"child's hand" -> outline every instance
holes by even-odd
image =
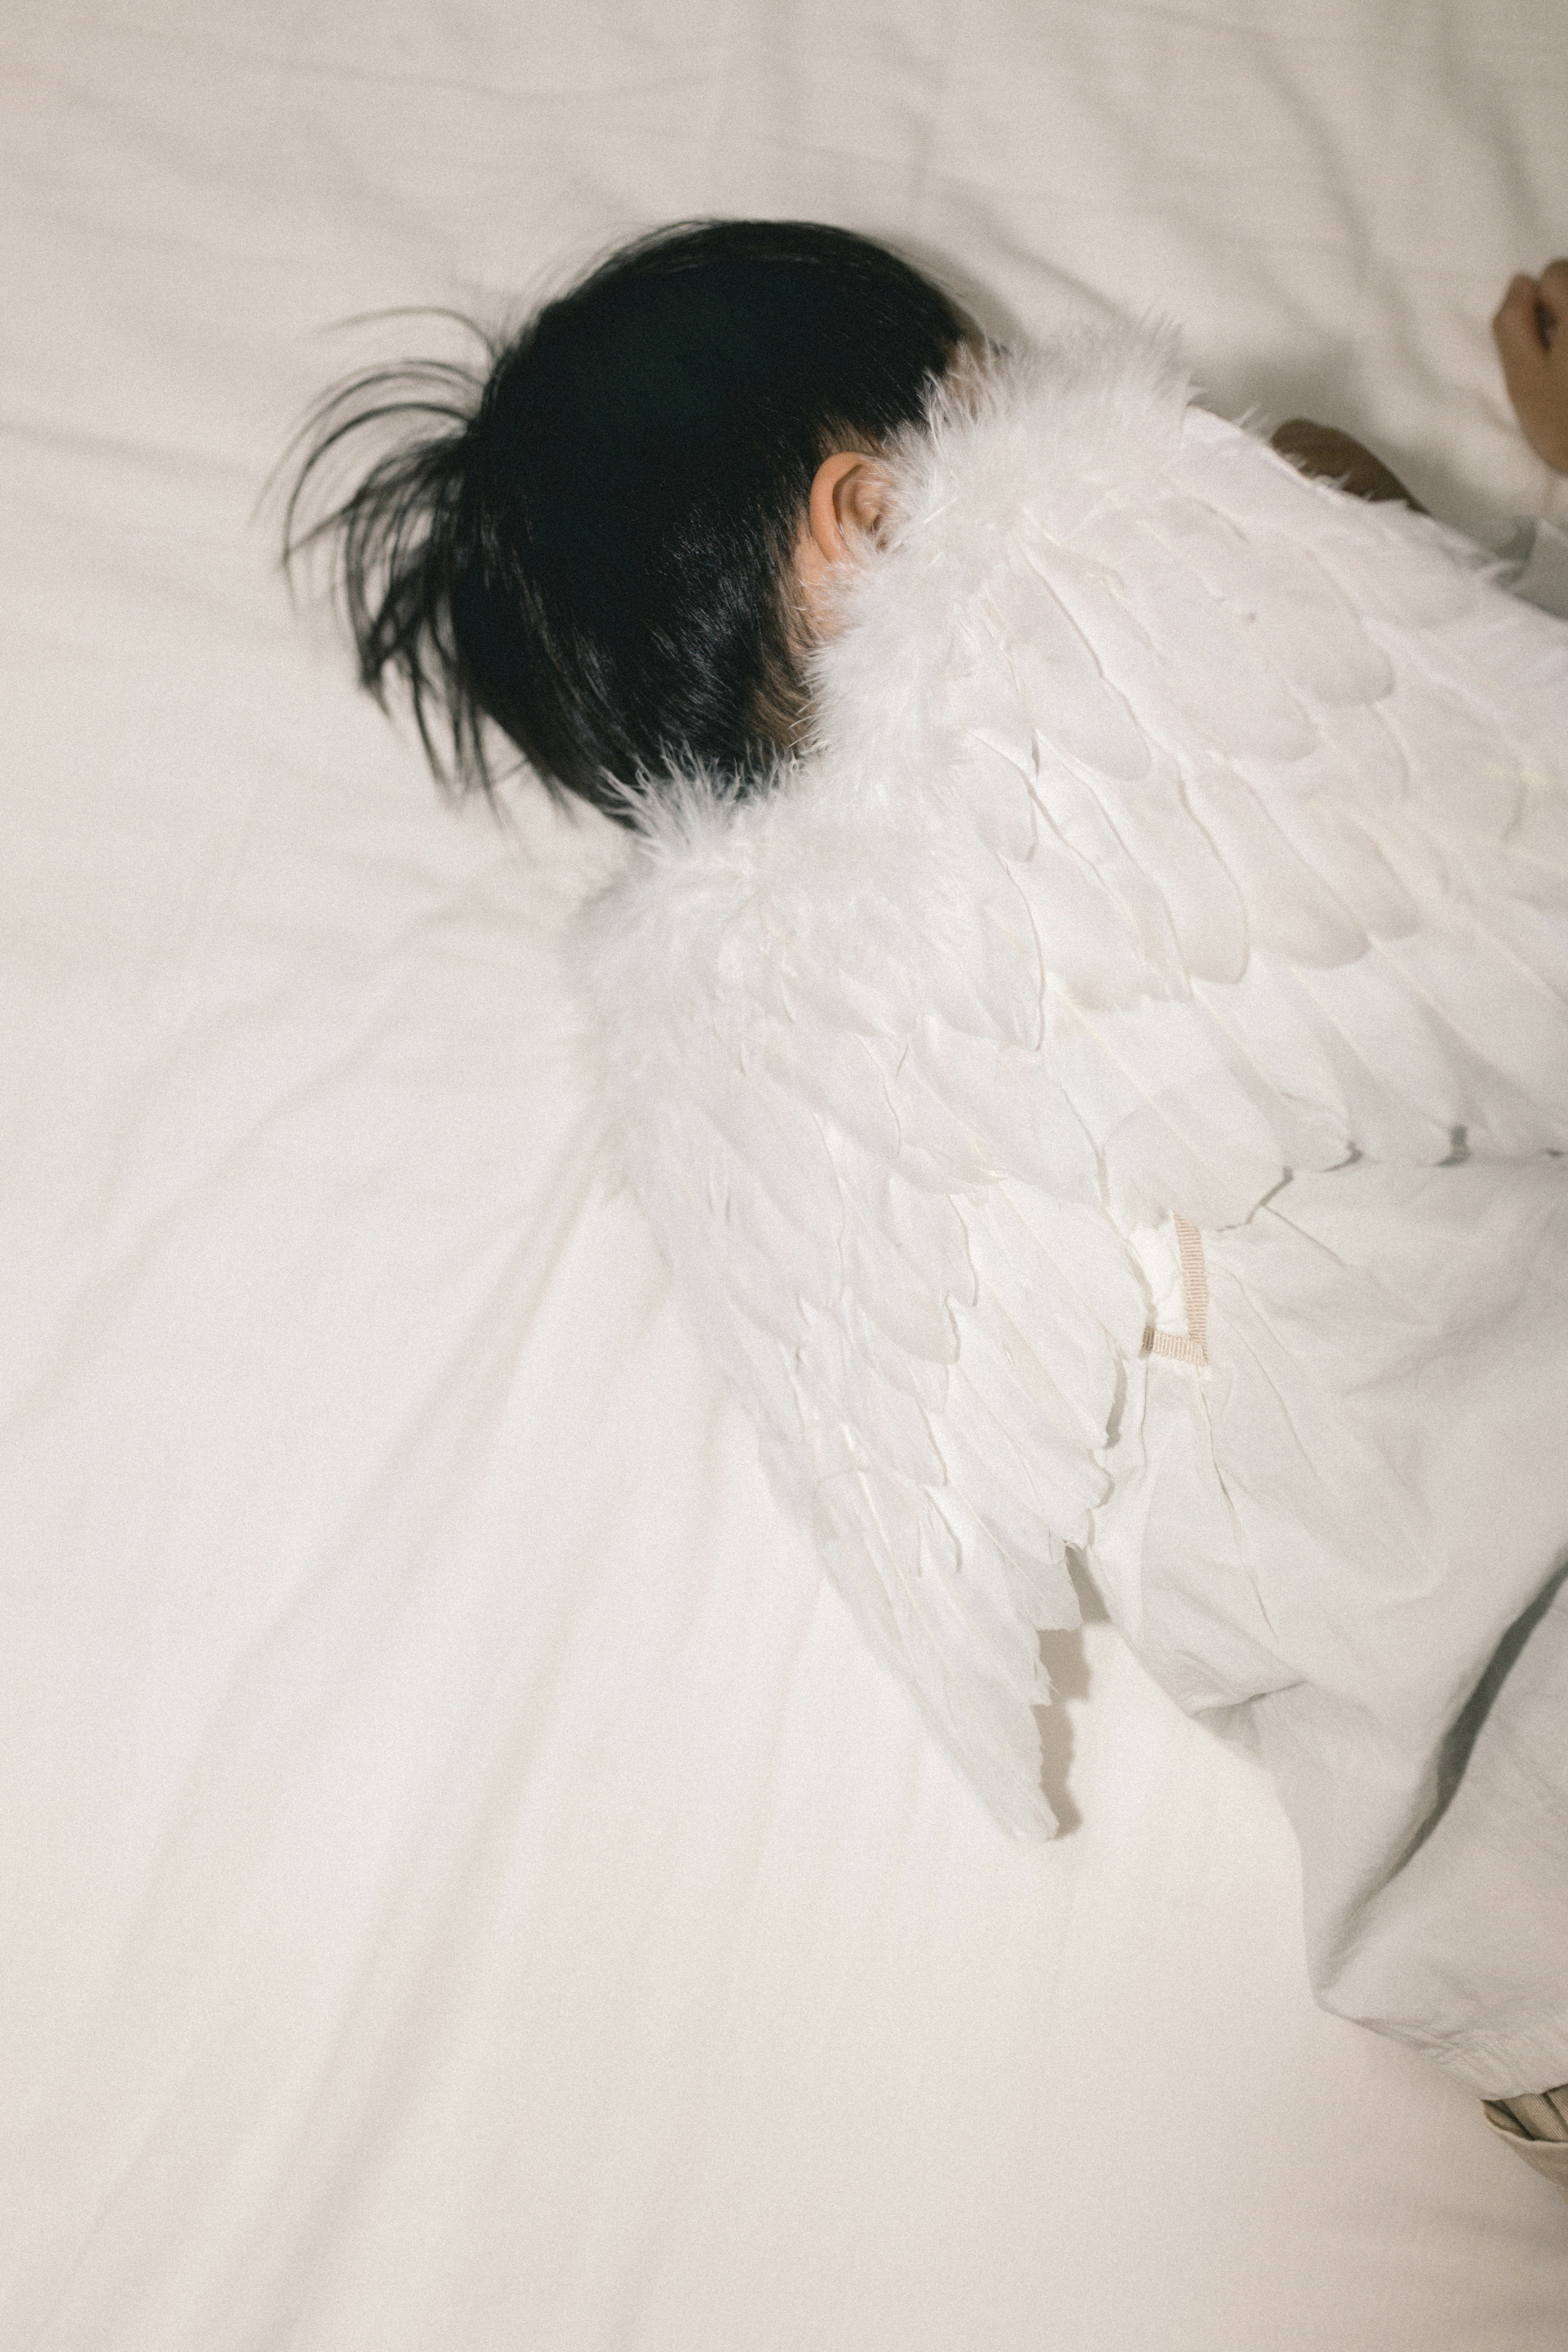
[[[1568,258],[1551,262],[1537,280],[1521,273],[1513,278],[1492,324],[1509,396],[1525,435],[1538,454],[1558,470],[1568,472]]]

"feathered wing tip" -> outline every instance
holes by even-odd
[[[485,716],[457,641],[453,595],[479,556],[465,508],[476,418],[500,347],[466,320],[483,350],[474,364],[432,361],[363,370],[331,390],[308,412],[281,460],[280,471],[293,476],[283,514],[281,559],[292,586],[318,550],[331,549],[333,588],[353,637],[361,682],[384,709],[392,681],[406,690],[426,756],[439,782],[457,795],[473,788],[492,798],[497,780]],[[369,456],[368,467],[344,492],[344,474]]]

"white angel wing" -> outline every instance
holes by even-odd
[[[819,677],[822,748],[771,794],[742,803],[676,782],[651,803],[636,867],[592,915],[584,952],[629,1171],[698,1325],[754,1415],[773,1480],[806,1518],[868,1639],[909,1679],[938,1736],[1010,1827],[1048,1828],[1031,1702],[1046,1697],[1035,1631],[1078,1622],[1063,1549],[1087,1537],[1128,1360],[1142,1347],[1151,1300],[1126,1234],[1173,1213],[1203,1228],[1242,1221],[1291,1168],[1330,1168],[1354,1153],[1435,1163],[1455,1146],[1509,1155],[1568,1147],[1568,630],[1505,597],[1440,527],[1310,484],[1249,436],[1192,410],[1170,351],[1110,336],[1012,365],[946,405],[900,460],[900,527],[854,584]]]
[[[868,1641],[914,1687],[936,1732],[1004,1820],[1020,1832],[1048,1827],[1031,1703],[1047,1697],[1035,1629],[1078,1622],[1062,1546],[1082,1536],[1106,1486],[1096,1457],[1114,1401],[1121,1349],[1139,1345],[1143,1298],[1089,1193],[1092,1155],[1077,1146],[1077,1200],[1001,1177],[998,1129],[1011,1166],[1068,1173],[1074,1149],[1037,1126],[1037,1102],[1007,1090],[1018,1004],[1040,1000],[1038,951],[1001,971],[984,894],[958,902],[935,973],[930,928],[906,919],[895,880],[828,803],[817,838],[801,838],[793,797],[734,811],[693,792],[647,835],[640,871],[597,908],[590,950],[629,1171],[674,1270],[689,1312],[754,1415],[773,1481],[806,1520]],[[994,1097],[1002,1115],[975,1122],[966,1108]]]

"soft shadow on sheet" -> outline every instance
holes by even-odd
[[[1041,1633],[1038,1638],[1040,1657],[1049,1677],[1055,1696],[1052,1704],[1034,1710],[1040,1731],[1042,1757],[1041,1786],[1058,1821],[1059,1836],[1068,1836],[1081,1826],[1083,1818],[1071,1794],[1070,1780],[1075,1745],[1074,1725],[1068,1704],[1088,1698],[1091,1679],[1082,1628]],[[1079,1552],[1069,1549],[1067,1559],[1085,1625],[1109,1622],[1107,1612]]]

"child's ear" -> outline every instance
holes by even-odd
[[[857,537],[879,538],[887,509],[889,486],[883,466],[863,452],[839,451],[823,460],[813,481],[807,528],[821,557],[829,565],[842,561],[849,554]]]
[[[887,510],[890,485],[879,462],[861,452],[840,451],[824,460],[814,478],[807,517],[796,541],[792,565],[811,635],[819,639],[832,634],[837,623],[837,583],[859,541],[879,537]]]

